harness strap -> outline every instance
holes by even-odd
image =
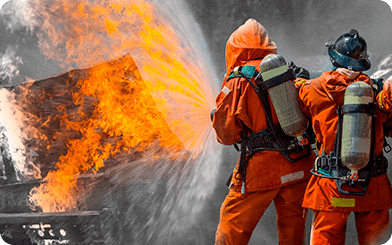
[[[246,125],[242,134],[241,145],[241,151],[239,167],[237,172],[234,177],[238,180],[244,180],[245,175],[246,155],[247,150],[246,149],[246,142],[248,131]]]
[[[250,79],[257,76],[260,73],[256,70],[256,66],[237,66],[239,67],[235,67],[229,76],[226,80],[227,81],[233,78],[238,77],[245,77],[249,79]]]

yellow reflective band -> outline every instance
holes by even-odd
[[[355,199],[338,198],[332,197],[331,200],[331,206],[336,207],[355,207]]]
[[[319,146],[318,142],[319,143],[316,138],[315,143],[315,147],[317,152],[321,151],[320,150],[318,146]]]
[[[299,81],[295,82],[295,86],[299,85],[297,84],[302,84],[307,82],[304,80]]]
[[[382,99],[381,99],[383,91],[381,91],[378,96],[378,103],[380,108],[383,108]]]
[[[288,66],[287,65],[283,65],[283,66],[276,68],[273,69],[262,73],[261,75],[263,79],[263,81],[265,81],[269,79],[277,76],[281,74],[282,74],[288,70]]]

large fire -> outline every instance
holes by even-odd
[[[150,151],[149,157],[153,159],[165,154],[172,158],[183,156],[180,152],[190,151],[195,159],[204,148],[200,143],[208,133],[203,125],[209,125],[209,113],[212,107],[212,92],[202,64],[187,42],[180,38],[180,32],[158,4],[142,0],[120,1],[94,0],[95,1],[43,0],[30,5],[28,0],[25,8],[30,10],[25,17],[38,37],[40,50],[49,59],[62,61],[62,66],[72,72],[55,86],[51,86],[43,81],[38,84],[33,82],[26,84],[18,91],[16,104],[23,113],[24,133],[31,150],[41,153],[40,158],[53,161],[54,168],[43,174],[47,182],[32,190],[30,200],[33,208],[40,209],[45,212],[73,210],[77,208],[77,194],[81,191],[77,183],[77,176],[86,173],[95,173],[105,166],[108,159],[124,152]],[[52,159],[53,152],[59,153],[58,142],[63,142],[66,148],[57,159]],[[26,113],[33,108],[45,108],[53,113]],[[77,68],[88,68],[84,74],[79,74]],[[56,104],[56,98],[69,98],[69,101],[62,100]],[[166,151],[155,151],[151,148],[164,148]],[[72,80],[73,72],[78,76],[78,80]],[[74,89],[68,90],[71,85]]]

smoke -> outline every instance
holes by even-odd
[[[385,79],[387,79],[392,70],[392,54],[389,56],[388,56],[378,64],[376,64],[376,68],[374,69],[375,71],[371,76],[372,79],[377,79],[382,77]]]
[[[1,8],[2,17],[6,19],[6,30],[13,33],[17,30],[27,28],[27,31],[33,31],[35,27],[39,24],[36,22],[34,12],[32,8],[31,2],[28,0],[10,0],[5,3]]]
[[[225,44],[231,33],[248,19],[253,18],[260,22],[266,29],[277,45],[279,51],[288,61],[292,60],[296,63],[297,59],[308,57],[309,61],[314,56],[323,55],[324,45],[327,41],[334,40],[342,34],[347,32],[354,27],[366,39],[371,60],[375,65],[379,55],[385,56],[392,53],[392,46],[389,45],[392,34],[391,26],[392,22],[392,13],[390,7],[384,2],[380,0],[353,0],[343,1],[335,0],[326,2],[318,1],[301,0],[288,2],[283,0],[272,1],[247,1],[239,3],[232,1],[224,1],[218,0],[213,3],[198,4],[197,2],[189,0],[189,4],[193,5],[193,10],[196,14],[198,22],[202,24],[202,28],[205,33],[219,73],[225,73]],[[331,65],[327,60],[326,65],[330,65],[325,69],[330,69]]]
[[[19,65],[23,63],[22,58],[18,56],[15,55],[15,51],[18,47],[19,46],[14,47],[10,46],[8,46],[5,53],[2,55],[0,63],[1,70],[0,71],[0,77],[1,79],[10,83],[13,77],[18,76],[19,76]]]

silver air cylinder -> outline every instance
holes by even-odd
[[[297,91],[292,80],[287,80],[287,81],[271,87],[267,90],[281,127],[283,129],[284,133],[290,136],[297,137],[302,136],[308,126],[308,121],[299,106],[297,99]],[[289,68],[285,60],[282,56],[275,54],[268,54],[261,62],[259,66],[263,81],[266,81],[286,72]]]
[[[351,170],[358,170],[366,166],[369,161],[370,156],[371,142],[372,116],[368,113],[364,112],[352,112],[343,114],[342,140],[341,151],[341,159],[343,164]],[[368,105],[369,103],[373,103],[373,91],[371,86],[361,81],[357,81],[348,86],[345,92],[344,105]]]

